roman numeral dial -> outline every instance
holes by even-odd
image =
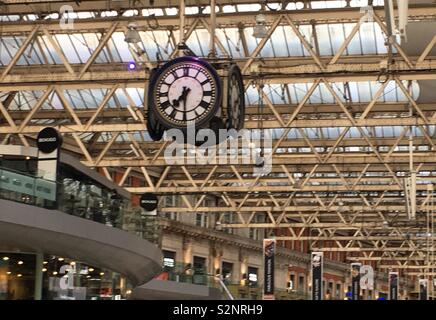
[[[181,57],[169,62],[161,67],[157,72],[157,76],[152,79],[150,85],[152,94],[157,116],[164,124],[167,128],[185,128],[188,123],[195,123],[196,126],[200,126],[210,120],[217,112],[221,103],[221,91],[220,80],[215,70],[208,63],[197,58],[189,57]]]

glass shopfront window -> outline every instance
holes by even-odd
[[[37,255],[29,253],[28,254],[18,253],[0,253],[0,300],[34,300],[38,290],[37,285],[39,276],[43,286],[39,288],[42,300],[113,300],[126,299],[128,295],[130,287],[126,279],[119,274],[106,269],[99,268],[85,263],[57,256],[49,255],[42,256],[43,259],[42,268],[37,270]]]
[[[224,280],[225,283],[231,283],[233,271],[233,263],[231,263],[223,261],[222,264],[222,276]]]
[[[258,268],[249,266],[248,269],[248,274],[249,286],[256,287],[258,283]]]
[[[68,167],[64,166],[59,175],[59,180],[62,186],[62,191],[60,194],[59,209],[64,212],[111,226],[121,228],[123,215],[127,205],[127,201],[121,197],[113,190],[100,185],[87,177],[86,175],[79,173]]]
[[[86,175],[66,165],[61,163],[59,168],[58,178],[56,182],[39,178],[36,174],[33,169],[25,173],[23,166],[18,166],[20,171],[15,170],[10,164],[8,167],[0,167],[0,198],[51,209],[56,209],[72,215],[102,223],[112,227],[122,228],[124,214],[127,209],[129,201],[116,193],[116,191],[104,186],[93,180]]]
[[[35,283],[35,264],[36,262],[35,255],[8,253],[0,253],[0,300],[30,300],[34,299]]]

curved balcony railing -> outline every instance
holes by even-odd
[[[0,167],[0,198],[37,206],[49,209],[56,209],[65,213],[97,222],[113,227],[122,228],[124,212],[126,212],[128,203],[123,198],[107,188],[101,186],[91,181],[81,181],[77,179],[66,177],[62,177],[61,181],[51,181],[32,175]]]

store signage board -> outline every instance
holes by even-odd
[[[37,146],[40,152],[47,154],[51,153],[55,151],[61,147],[62,143],[62,138],[58,131],[56,129],[49,127],[42,129],[38,134],[37,139]]]
[[[156,195],[152,193],[143,193],[140,199],[140,205],[145,211],[150,212],[154,211],[157,209],[158,205],[158,199]]]

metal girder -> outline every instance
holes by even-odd
[[[222,228],[256,228],[288,232],[278,234],[277,239],[283,241],[308,241],[313,250],[345,252],[348,260],[414,263],[428,260],[429,249],[422,245],[424,240],[418,235],[428,223],[426,215],[434,216],[435,205],[426,185],[435,181],[436,143],[433,127],[436,123],[436,100],[424,103],[415,103],[403,81],[422,80],[436,80],[436,62],[429,53],[435,37],[419,56],[407,56],[400,48],[389,68],[389,81],[374,92],[370,101],[364,103],[340,98],[334,88],[334,82],[377,81],[380,74],[380,62],[386,58],[385,54],[345,55],[347,46],[358,33],[359,25],[355,24],[333,56],[320,56],[301,32],[300,25],[345,22],[357,22],[362,16],[358,8],[305,9],[265,13],[269,27],[287,26],[291,28],[309,56],[260,57],[261,52],[269,37],[249,50],[246,38],[241,36],[244,55],[234,60],[245,70],[246,85],[272,84],[310,83],[309,88],[298,103],[274,104],[269,94],[261,94],[266,106],[260,110],[256,104],[247,107],[245,125],[248,129],[267,128],[283,130],[272,142],[272,170],[268,176],[253,176],[253,164],[211,162],[205,165],[182,163],[169,165],[163,155],[165,143],[147,141],[143,105],[135,105],[127,89],[145,87],[150,68],[157,63],[146,58],[138,71],[126,71],[124,62],[96,63],[96,58],[106,47],[112,34],[125,31],[129,22],[136,20],[140,31],[169,30],[168,39],[175,47],[173,32],[178,24],[179,16],[145,17],[114,17],[74,20],[74,30],[63,30],[56,19],[43,19],[46,14],[57,11],[65,1],[5,1],[8,14],[37,14],[35,21],[2,22],[2,36],[18,36],[24,39],[17,49],[11,63],[1,68],[0,93],[5,96],[0,102],[0,143],[8,143],[12,139],[24,145],[34,144],[35,135],[48,123],[64,134],[65,148],[76,154],[89,167],[101,169],[108,178],[112,170],[121,173],[120,185],[135,193],[154,192],[163,195],[178,195],[182,201],[174,207],[162,208],[161,212],[194,212],[213,213],[219,216]],[[87,61],[77,64],[70,61],[56,41],[57,34],[97,32],[101,37]],[[48,41],[61,64],[20,65],[16,62],[35,38],[39,42]],[[413,157],[412,167],[418,174],[417,197],[417,219],[411,222],[407,218],[403,179],[410,171],[410,153]],[[217,29],[237,28],[241,34],[255,23],[256,12],[217,13]],[[104,95],[92,109],[76,110],[64,92],[70,90],[103,89]],[[99,12],[114,9],[120,12],[131,8],[131,1],[110,1],[95,1],[68,2],[77,11]],[[436,5],[426,5],[411,5],[409,12],[411,20],[435,21]],[[207,15],[187,15],[187,35],[197,30],[208,31]],[[11,103],[21,95],[36,90],[41,91],[27,110],[15,110]],[[334,99],[333,103],[309,104],[310,96],[321,84]],[[380,96],[389,85],[406,96],[406,101],[381,102]],[[116,108],[107,108],[107,103],[122,91],[130,106],[117,104]],[[396,126],[400,131],[391,136],[381,136],[375,131]],[[376,7],[376,21],[384,31],[383,8]],[[205,195],[216,198],[216,207],[204,206]],[[141,179],[141,188],[128,185],[130,176]],[[154,6],[177,6],[175,1],[154,1]],[[337,135],[329,137],[325,128],[337,128]],[[62,103],[58,108],[49,108],[55,97]],[[298,138],[288,138],[290,130],[298,131]],[[409,132],[413,133],[411,149],[408,138]],[[188,5],[199,5],[199,1],[187,1]],[[151,22],[158,22],[156,30],[150,27]],[[231,214],[232,222],[224,219],[226,214]],[[218,5],[234,3],[217,0]]]
[[[161,1],[154,1],[154,5],[137,3],[134,7],[131,2],[127,0],[123,1],[92,0],[85,1],[81,0],[79,5],[76,1],[23,1],[5,0],[3,2],[7,9],[8,14],[35,14],[35,11],[43,16],[52,13],[59,13],[62,6],[66,4],[70,5],[75,12],[82,12],[86,11],[90,12],[115,11],[123,12],[127,10],[137,9],[162,8],[176,8],[180,5],[178,0]],[[301,22],[308,23],[312,20],[333,22],[350,21],[356,21],[360,19],[361,14],[357,8],[343,8],[307,9],[273,11],[264,11],[268,19],[284,12],[292,14],[293,20]],[[217,23],[220,24],[224,21],[232,21],[234,25],[239,21],[248,21],[254,24],[254,17],[258,11],[253,12],[223,13],[217,12]],[[427,17],[435,14],[436,9],[433,4],[416,5],[410,4],[409,13],[410,17]],[[178,15],[174,16],[168,16],[166,27],[171,26],[178,25]],[[186,6],[193,6],[197,7],[201,5],[201,1],[186,1]],[[217,6],[228,5],[234,5],[235,1],[217,1]],[[374,11],[381,16],[384,16],[384,7],[374,7]],[[238,4],[252,4],[253,0],[238,0]],[[207,18],[207,15],[187,15],[195,19],[201,17]],[[146,16],[140,16],[144,21],[154,19]],[[163,24],[164,17],[159,16],[159,24]],[[203,1],[203,5],[209,5],[210,1]],[[250,19],[246,18],[248,15]]]
[[[66,72],[58,66],[53,65],[48,69],[35,66],[27,67],[15,66],[12,73],[4,75],[0,82],[0,91],[25,90],[37,90],[46,85],[54,83],[61,85],[66,89],[83,88],[106,88],[112,83],[117,82],[129,87],[143,88],[149,76],[148,70],[126,71],[126,64],[117,65],[111,64],[101,64],[90,67],[90,72],[78,71],[82,66],[71,65],[71,70],[76,73]],[[314,83],[319,77],[321,71],[314,65],[303,65],[287,67],[268,67],[268,64],[272,64],[276,58],[270,61],[265,57],[266,67],[260,67],[264,84]],[[379,63],[360,63],[341,63],[327,66],[322,73],[322,77],[332,82],[363,81],[377,81],[380,70]],[[391,68],[394,73],[399,80],[435,80],[436,62],[427,60],[412,68],[408,67],[405,63],[401,62]],[[247,82],[257,79],[259,75],[254,75],[247,71],[244,78]],[[245,63],[246,59],[240,59],[241,66]],[[0,72],[9,71],[4,68],[0,68]],[[102,84],[91,83],[96,81]]]

